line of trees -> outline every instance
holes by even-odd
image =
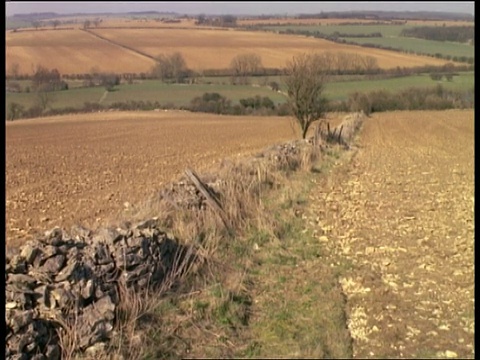
[[[132,100],[104,105],[97,102],[86,102],[80,107],[48,108],[44,110],[37,104],[25,109],[24,105],[14,102],[6,102],[6,120],[65,114],[113,110],[126,111],[148,111],[164,109],[175,109],[233,115],[292,116],[291,105],[287,102],[272,105],[273,101],[267,97],[256,96],[242,99],[236,104],[219,93],[207,93],[192,100],[189,106],[177,106],[172,103],[162,103],[155,101]],[[428,88],[410,88],[396,92],[384,90],[379,90],[365,93],[355,92],[349,95],[348,99],[337,101],[332,100],[319,102],[325,112],[346,112],[363,111],[367,114],[377,112],[397,110],[436,110],[460,108],[474,108],[475,96],[474,89],[459,91],[448,90],[439,85]]]
[[[391,69],[382,69],[375,65],[376,61],[373,57],[370,59],[359,57],[359,54],[345,53],[326,53],[334,65],[330,67],[331,75],[377,75],[380,79],[383,75],[385,78],[405,76],[426,73],[441,73],[467,71],[471,71],[475,69],[473,64],[454,65],[452,62],[445,65],[429,65],[413,67],[398,67]],[[232,67],[233,60],[228,68],[218,69],[207,69],[197,72],[187,68],[188,78],[183,77],[183,81],[195,82],[194,78],[206,76],[211,77],[233,77],[235,73]],[[123,81],[130,82],[134,80],[159,79],[158,72],[152,70],[148,72],[134,73],[115,73]],[[31,80],[34,75],[30,74],[22,73],[19,63],[8,64],[6,74],[6,80]],[[248,77],[257,76],[281,76],[285,75],[285,68],[270,68],[259,66],[258,71],[254,71],[247,75]],[[61,74],[62,79],[67,80],[85,80],[86,84],[94,82],[97,76],[93,71],[87,73],[65,74]],[[171,57],[166,55],[161,55],[161,57]],[[349,70],[344,69],[349,66]]]
[[[420,26],[422,27],[406,28],[401,31],[400,36],[409,37],[419,38],[428,40],[441,41],[447,41],[464,43],[469,42],[474,45],[475,30],[473,26],[445,26],[441,27],[435,26],[436,27],[428,26]]]
[[[168,55],[162,54],[157,57],[157,64],[153,68],[151,72],[152,76],[165,82],[170,83],[182,83],[190,76],[192,72],[188,68],[182,54],[178,52]]]
[[[252,53],[247,53],[245,54],[239,54],[233,58],[230,64],[230,68],[232,72],[231,83],[237,85],[245,85],[249,83],[249,76],[258,74],[263,73],[263,67],[261,58],[258,54]]]
[[[381,33],[380,32],[366,33],[341,33],[337,31],[335,31],[329,36],[334,39],[339,38],[345,37],[356,38],[379,38],[383,37]]]
[[[474,64],[474,57],[462,56],[438,53],[433,54],[429,53],[416,51],[406,50],[396,47],[389,45],[385,45],[370,43],[364,43],[360,44],[354,41],[348,40],[344,38],[332,35],[333,34],[324,34],[319,31],[297,30],[290,29],[279,31],[280,34],[290,34],[301,35],[309,37],[320,38],[338,43],[352,45],[360,46],[368,48],[374,48],[407,53],[432,57],[471,64]],[[471,39],[471,44],[474,44],[474,38]],[[441,27],[437,27],[438,29]]]
[[[196,25],[216,26],[227,27],[236,27],[237,25],[237,17],[230,15],[217,16],[213,17],[211,16],[207,16],[203,14],[200,14],[195,22]]]

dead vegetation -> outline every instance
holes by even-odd
[[[261,264],[270,262],[276,267],[290,264],[292,253],[307,245],[301,240],[301,228],[296,220],[301,202],[298,198],[305,190],[305,174],[311,174],[319,160],[328,161],[327,147],[314,146],[303,140],[273,147],[262,152],[252,159],[225,161],[210,174],[199,176],[190,170],[176,185],[171,185],[120,222],[128,228],[130,224],[153,216],[166,232],[166,236],[178,240],[180,246],[194,250],[195,260],[187,263],[184,256],[175,258],[171,270],[161,283],[160,288],[131,286],[126,282],[117,281],[118,306],[114,307],[114,326],[108,333],[109,342],[85,342],[80,333],[81,316],[74,312],[61,323],[58,332],[63,359],[80,358],[159,358],[251,356],[273,345],[252,325],[264,323],[257,317],[267,310],[265,303],[259,303],[264,281],[270,277],[262,273]],[[311,346],[320,339],[327,344],[320,349],[309,348],[308,353],[327,356],[331,353],[346,355],[345,350],[333,351],[333,341],[321,336],[311,339]],[[336,328],[346,330],[342,315],[344,306],[339,302],[334,313],[336,319],[326,333]],[[331,289],[337,288],[332,274],[323,274],[333,280]],[[254,255],[261,248],[262,257]],[[285,351],[277,349],[280,355]],[[293,209],[294,219],[290,219]]]

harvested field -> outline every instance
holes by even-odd
[[[102,20],[98,27],[120,27],[124,28],[137,27],[152,27],[175,28],[196,27],[195,23],[196,19],[177,19],[181,21],[179,22],[158,21],[154,19],[136,19],[131,17],[113,16],[106,17],[102,17]],[[87,15],[83,16],[68,16],[57,18],[62,21],[75,21],[77,22],[67,26],[82,29],[84,25],[84,21],[88,20],[92,22],[99,16],[90,16]],[[92,25],[93,29],[98,26]],[[48,22],[49,18],[44,20]],[[62,26],[56,27],[61,28]]]
[[[129,202],[135,205],[144,200],[165,183],[177,179],[187,166],[199,170],[210,167],[222,158],[253,153],[263,148],[295,137],[287,117],[254,117],[220,116],[179,112],[116,112],[63,116],[22,121],[6,124],[6,226],[7,246],[19,244],[39,231],[43,231],[57,225],[68,228],[76,222],[93,227],[104,224],[124,210],[124,203]]]
[[[340,167],[327,179],[322,179],[311,193],[312,204],[309,222],[320,240],[335,254],[324,262],[349,264],[340,281],[348,303],[348,326],[353,339],[353,358],[474,358],[474,112],[470,110],[449,111],[417,111],[374,114],[366,120],[360,134],[359,149],[353,158]]]
[[[235,55],[253,52],[261,56],[264,67],[283,68],[293,56],[305,52],[338,52],[353,53],[364,56],[368,55],[376,58],[381,68],[411,67],[427,65],[444,65],[447,61],[429,57],[425,57],[377,49],[371,49],[351,45],[339,44],[322,39],[307,38],[303,36],[285,35],[271,33],[225,30],[153,29],[92,29],[93,32],[113,42],[138,50],[151,56],[181,52],[186,61],[187,66],[195,70],[228,68]]]
[[[475,23],[472,21],[461,21],[459,20],[455,21],[449,20],[451,21],[430,20],[408,20],[407,23],[408,25],[423,26],[475,26]]]
[[[70,30],[49,30],[6,33],[6,71],[9,72],[13,64],[19,64],[19,73],[33,73],[38,64],[50,69],[57,68],[62,74],[89,73],[95,66],[99,71],[123,73],[133,72],[137,73],[150,71],[155,61],[142,53],[154,57],[164,53],[181,52],[190,68],[196,70],[228,68],[232,59],[239,54],[254,52],[261,56],[264,67],[282,68],[293,56],[304,52],[319,51],[354,53],[361,55],[369,55],[377,58],[379,66],[383,68],[408,67],[428,65],[444,65],[446,61],[439,59],[405,54],[378,49],[371,49],[350,45],[338,44],[324,40],[288,35],[258,32],[236,31],[224,29],[193,29],[128,28],[116,29],[91,29],[92,33],[97,34],[106,40],[99,38],[80,29]]]
[[[81,30],[60,30],[30,31],[13,33],[6,32],[6,71],[8,72],[13,64],[19,64],[19,73],[23,74],[34,73],[37,65],[41,65],[50,69],[57,68],[61,74],[90,73],[93,66],[100,71],[121,73],[128,72],[145,72],[150,70],[155,63],[154,61],[133,51],[125,49],[119,46],[99,39]]]

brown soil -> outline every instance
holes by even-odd
[[[310,217],[317,223],[314,228],[319,239],[334,252],[329,261],[346,269],[340,281],[348,303],[348,324],[354,343],[353,353],[355,358],[375,358],[474,357],[474,111],[449,111],[397,112],[374,115],[366,120],[360,135],[359,148],[354,157],[336,169],[328,179],[321,180],[311,194],[314,204]]]
[[[124,203],[128,202],[135,206],[158,190],[162,184],[177,179],[188,166],[196,170],[206,169],[223,158],[249,154],[278,142],[289,140],[295,137],[287,117],[238,117],[168,111],[170,112],[117,112],[63,116],[6,123],[6,228],[7,244],[12,246],[20,244],[39,232],[58,225],[67,229],[76,222],[91,227],[107,223],[124,210]]]

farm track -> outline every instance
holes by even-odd
[[[317,225],[310,225],[317,235],[331,251],[330,263],[348,266],[340,281],[348,303],[348,326],[354,342],[354,358],[403,358],[448,357],[474,358],[474,111],[400,112],[374,115],[366,120],[360,136],[359,149],[352,160],[338,168],[313,191],[310,217]]]
[[[127,46],[120,43],[104,37],[100,35],[99,35],[92,31],[87,29],[84,29],[83,31],[98,39],[106,42],[115,46],[117,46],[126,50],[130,51],[139,55],[155,61],[156,63],[157,59],[156,58],[150,55],[136,49],[132,47]]]
[[[294,138],[288,117],[249,117],[221,116],[170,111],[166,112],[119,112],[88,114],[19,121],[6,124],[6,228],[7,246],[16,246],[38,233],[56,226],[69,229],[71,225],[78,223],[91,227],[107,224],[123,212],[125,201],[137,207],[164,184],[177,179],[188,166],[200,171],[211,167],[221,159],[253,153],[273,144]]]

